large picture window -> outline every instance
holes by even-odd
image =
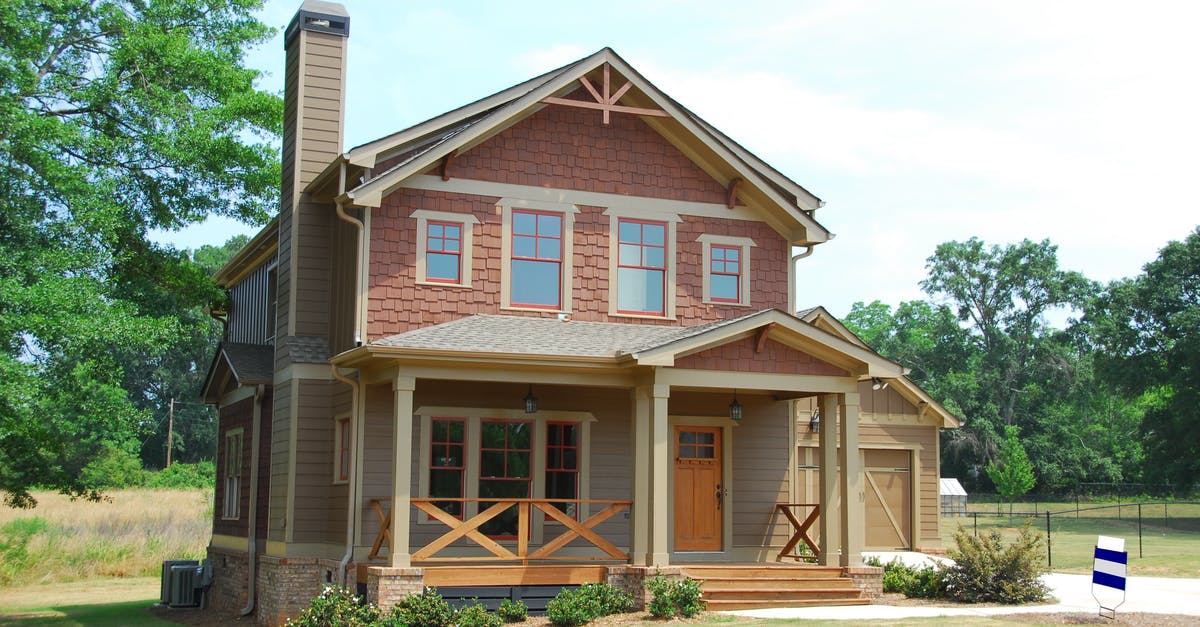
[[[464,498],[465,472],[465,457],[466,429],[464,420],[458,419],[435,418],[431,422],[431,430],[429,464],[429,496],[459,499]],[[456,517],[462,518],[464,504],[459,500],[434,503],[436,506]]]
[[[618,313],[665,315],[666,267],[666,223],[621,219],[618,223]]]
[[[480,499],[495,498],[529,498],[531,494],[531,479],[533,422],[485,420],[481,424],[481,434],[478,490]],[[513,537],[517,535],[518,512],[514,506],[480,527],[488,536]],[[480,510],[490,507],[492,503],[480,502]]]
[[[510,301],[513,306],[538,307],[557,309],[561,307],[562,264],[563,256],[563,216],[557,213],[522,210],[512,210],[511,269],[511,288]]]

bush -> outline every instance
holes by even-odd
[[[453,624],[454,612],[450,606],[434,588],[426,588],[421,594],[411,595],[403,599],[394,607],[388,618],[399,625],[406,625],[410,627],[446,627]]]
[[[1033,530],[1030,522],[1026,522],[1014,544],[1005,546],[998,531],[993,530],[980,537],[973,536],[960,526],[955,536],[956,548],[949,550],[949,557],[956,563],[945,572],[945,586],[950,597],[964,602],[996,602],[1013,604],[1039,601],[1047,595],[1049,589],[1038,579],[1044,572],[1041,534]]]
[[[203,460],[194,464],[176,463],[155,473],[150,473],[146,485],[152,488],[181,489],[197,488],[210,489],[215,486],[215,464],[210,460]]]
[[[503,599],[497,611],[498,616],[506,623],[516,623],[525,621],[529,610],[523,601],[513,601],[509,599]]]
[[[138,456],[122,449],[106,445],[103,451],[80,471],[80,479],[83,485],[90,490],[121,489],[141,486],[145,484],[148,473],[142,469],[142,463]]]
[[[608,615],[627,612],[633,607],[632,596],[606,583],[584,584],[573,590],[563,590],[547,604],[547,618],[555,625],[563,627],[574,627],[585,624],[593,619]]]
[[[474,599],[471,604],[461,607],[454,613],[453,622],[458,627],[500,627],[504,621],[498,616],[489,612],[486,607],[481,604],[478,599]]]
[[[700,600],[701,594],[699,581],[688,578],[674,580],[656,576],[646,582],[646,588],[653,595],[648,607],[650,614],[656,618],[671,618],[677,615],[690,619],[704,610],[704,603]]]
[[[882,582],[884,592],[891,593],[901,593],[910,598],[940,598],[946,596],[945,583],[945,571],[944,567],[927,565],[918,567],[907,565],[898,559],[886,564],[882,563],[878,558],[867,559],[867,565],[882,567],[884,571]]]
[[[325,587],[321,595],[314,599],[308,608],[305,608],[297,619],[288,621],[288,625],[295,625],[299,627],[326,627],[334,625],[352,627],[365,627],[377,625],[381,618],[379,608],[373,604],[366,603],[359,597],[352,595],[345,587]]]

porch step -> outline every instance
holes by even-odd
[[[718,611],[725,610],[870,604],[869,600],[838,567],[806,567],[759,565],[707,565],[684,567],[684,575],[701,582],[702,599],[710,610]]]

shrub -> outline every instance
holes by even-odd
[[[703,611],[704,605],[701,599],[700,582],[689,578],[674,580],[656,576],[646,582],[646,588],[650,591],[652,598],[648,607],[650,614],[656,618],[670,618],[677,615],[687,618],[691,618]]]
[[[410,627],[446,627],[453,624],[454,612],[450,606],[434,588],[426,588],[422,593],[408,596],[394,606],[388,618],[399,625],[406,625]]]
[[[489,612],[486,607],[481,604],[478,599],[474,599],[471,603],[460,608],[454,613],[453,622],[458,627],[500,627],[504,621],[498,616]]]
[[[509,599],[503,599],[497,611],[498,616],[506,623],[516,623],[525,621],[529,610],[523,601],[513,601]]]
[[[85,487],[90,490],[120,489],[142,486],[146,481],[148,473],[142,469],[142,463],[138,456],[122,449],[106,445],[101,453],[80,470],[80,480]]]
[[[955,536],[956,548],[949,550],[949,557],[956,563],[946,570],[945,584],[949,597],[966,602],[996,602],[1014,604],[1041,600],[1049,591],[1039,578],[1044,572],[1042,565],[1041,535],[1032,529],[1031,522],[1027,521],[1013,544],[1005,546],[998,531],[993,530],[980,537],[974,537],[960,526]]]
[[[884,571],[882,582],[884,592],[893,593],[901,593],[910,598],[940,598],[946,596],[945,583],[945,569],[939,566],[910,566],[897,559],[884,565],[877,557],[867,560],[868,565],[882,567]]]
[[[215,484],[215,466],[211,460],[203,460],[194,464],[176,463],[155,473],[150,473],[146,485],[153,488],[181,489],[198,488],[212,488]]]
[[[593,619],[612,614],[627,612],[633,607],[632,596],[606,583],[584,584],[573,590],[563,590],[547,604],[547,618],[555,625],[563,627],[574,627],[585,624]]]
[[[359,597],[352,595],[346,588],[330,586],[325,588],[321,595],[312,600],[309,607],[304,609],[298,618],[288,621],[288,625],[295,625],[299,627],[325,627],[333,625],[352,627],[365,627],[377,625],[380,619],[380,612],[377,606],[365,602]]]

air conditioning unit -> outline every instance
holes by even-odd
[[[189,566],[193,568],[199,566],[198,560],[165,560],[162,564],[161,578],[160,605],[171,605],[172,575],[172,569],[176,566]]]

